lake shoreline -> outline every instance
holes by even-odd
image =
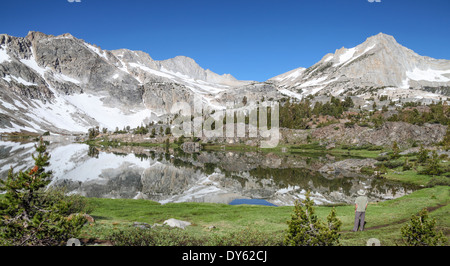
[[[376,159],[380,162],[389,163],[383,178],[399,182],[417,185],[420,189],[397,198],[370,202],[367,217],[368,224],[366,232],[351,233],[354,211],[353,205],[349,203],[315,205],[319,217],[324,219],[332,206],[337,209],[338,217],[343,221],[342,236],[342,244],[347,245],[365,245],[366,240],[374,237],[381,240],[383,245],[397,245],[400,236],[399,228],[409,220],[410,216],[418,213],[421,208],[429,208],[432,212],[432,216],[437,218],[438,228],[446,233],[448,238],[450,230],[450,224],[448,214],[448,203],[450,198],[448,185],[439,185],[447,176],[436,177],[419,174],[419,170],[424,166],[416,164],[417,169],[403,170],[403,162],[406,158],[412,162],[418,157],[417,153],[406,153],[394,159],[390,158],[395,152],[391,150],[381,150],[377,147],[365,147],[337,146],[332,149],[328,149],[319,143],[286,146],[268,150],[250,150],[251,148],[238,145],[226,146],[224,150],[215,150],[221,146],[210,143],[203,152],[219,152],[219,154],[249,154],[249,158],[258,158],[258,153],[273,159],[278,155],[283,156],[292,155],[295,162],[300,154],[315,155],[326,160],[333,160],[329,157],[321,157],[327,155],[342,158],[350,158],[354,157]],[[212,231],[219,234],[228,234],[245,230],[249,226],[268,236],[273,234],[280,235],[286,229],[286,220],[290,217],[292,210],[292,205],[275,207],[252,205],[233,205],[218,203],[185,202],[161,204],[151,200],[143,199],[115,199],[87,197],[87,201],[95,207],[91,215],[97,220],[94,226],[84,228],[84,235],[86,239],[109,239],[111,232],[119,230],[131,230],[133,222],[157,223],[172,218],[190,221],[193,226],[187,229],[188,234],[199,235],[209,235]],[[95,162],[95,153],[88,156],[87,152],[91,146],[102,154],[101,148],[114,148],[139,149],[157,148],[160,152],[154,156],[162,156],[162,163],[167,159],[178,166],[187,167],[186,163],[195,156],[191,154],[185,154],[187,161],[174,161],[174,152],[179,151],[179,144],[170,144],[167,158],[165,143],[146,146],[132,144],[128,145],[122,144],[115,147],[102,145],[90,146],[83,143],[77,143],[81,149],[83,156],[87,156]],[[61,149],[54,159],[66,160],[61,155],[68,153]],[[279,173],[281,177],[287,174],[283,169],[279,169],[269,174]],[[113,156],[127,156],[139,158],[133,153]],[[440,163],[442,167],[446,167],[447,162],[443,159]],[[243,161],[237,156],[236,162]],[[224,160],[225,165],[233,164]],[[227,157],[217,157],[219,161]],[[281,179],[285,182],[290,182],[289,179]],[[270,160],[268,164],[274,164]],[[30,149],[33,144],[29,143]]]

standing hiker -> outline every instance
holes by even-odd
[[[363,231],[364,227],[365,219],[365,214],[368,202],[368,198],[365,196],[366,192],[366,191],[361,189],[357,192],[359,196],[356,198],[355,203],[355,220],[354,227],[352,231],[355,232],[357,231],[359,226],[360,231]]]

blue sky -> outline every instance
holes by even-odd
[[[1,17],[0,32],[23,37],[31,30],[56,35],[67,33],[108,50],[123,48],[146,51],[154,60],[162,60],[181,55],[193,58],[200,66],[220,74],[229,73],[239,79],[263,81],[298,67],[309,67],[321,59],[324,55],[342,47],[351,48],[365,41],[368,37],[382,32],[394,36],[399,43],[422,55],[440,59],[450,59],[450,0],[382,0],[378,3],[367,0],[174,0],[83,0],[79,3],[71,3],[67,0],[3,0],[0,4]]]

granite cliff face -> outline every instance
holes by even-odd
[[[311,136],[315,139],[327,142],[334,142],[355,145],[363,145],[368,144],[378,146],[387,146],[392,147],[393,143],[396,142],[400,145],[405,147],[409,146],[415,141],[427,145],[431,145],[439,142],[443,140],[448,126],[437,124],[425,124],[422,126],[414,125],[404,122],[386,122],[379,128],[373,128],[361,127],[357,125],[351,128],[347,128],[343,125],[339,125],[336,129],[336,125],[315,129],[311,132]]]
[[[182,56],[162,61],[153,60],[149,55],[143,52],[123,49],[111,51],[107,51],[67,34],[56,36],[31,31],[25,38],[11,36],[4,34],[0,35],[0,99],[1,103],[0,112],[1,117],[0,132],[13,132],[20,131],[39,132],[50,131],[56,133],[85,133],[88,128],[96,126],[112,129],[127,126],[135,127],[157,119],[162,115],[167,114],[175,102],[192,102],[194,95],[199,96],[208,108],[215,95],[222,91],[229,90],[234,86],[242,86],[250,82],[239,81],[230,75],[219,75],[209,70],[204,70],[193,59]]]
[[[420,97],[426,96],[431,97],[432,95],[426,91],[450,95],[450,60],[440,60],[418,55],[413,51],[399,44],[392,36],[381,33],[368,39],[363,43],[351,49],[340,48],[333,54],[327,54],[316,64],[308,68],[299,68],[270,79],[279,86],[301,94],[317,94],[322,95],[330,93],[334,95],[362,95],[377,92],[386,94],[393,90],[406,89]]]
[[[53,36],[38,32],[30,32],[25,38],[0,34],[0,134],[23,131],[42,133],[46,131],[65,134],[86,133],[89,128],[97,126],[112,129],[129,126],[133,128],[149,122],[164,119],[176,102],[186,102],[192,105],[195,99],[200,99],[206,110],[224,109],[227,103],[241,104],[267,100],[276,100],[284,97],[300,99],[309,94],[353,95],[363,98],[378,94],[386,94],[394,98],[404,94],[413,99],[424,98],[438,99],[444,95],[450,95],[450,61],[423,57],[398,44],[392,36],[381,34],[369,38],[362,44],[350,49],[341,48],[333,54],[328,54],[319,62],[309,68],[298,68],[264,82],[240,81],[228,74],[220,75],[199,66],[193,59],[183,56],[161,61],[154,60],[146,52],[123,49],[108,51],[67,34]]]

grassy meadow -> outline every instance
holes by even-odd
[[[222,241],[230,241],[231,236],[236,241],[236,235],[245,238],[259,238],[250,243],[241,242],[224,242],[230,245],[282,245],[287,223],[293,212],[293,206],[276,207],[249,205],[234,205],[199,203],[173,203],[162,205],[155,202],[144,200],[114,199],[105,199],[89,198],[88,203],[94,210],[90,214],[96,219],[95,223],[85,227],[82,235],[85,239],[109,241],[113,233],[134,231],[143,229],[134,229],[133,222],[147,223],[151,225],[156,223],[161,224],[167,219],[172,218],[191,222],[192,225],[187,227],[184,231],[180,229],[173,229],[196,239],[202,239],[196,245],[215,245],[214,239],[221,238]],[[410,221],[411,215],[415,215],[422,209],[427,207],[430,211],[430,217],[437,219],[437,228],[445,233],[448,237],[450,233],[449,203],[450,199],[450,188],[446,186],[438,186],[431,188],[425,188],[403,197],[397,199],[375,203],[370,203],[366,215],[366,230],[362,232],[352,232],[354,217],[354,206],[347,205],[333,206],[316,206],[315,210],[319,218],[325,220],[332,207],[336,208],[338,218],[342,221],[341,234],[341,244],[347,246],[365,245],[368,239],[373,238],[379,239],[383,245],[395,246],[402,245],[401,240],[400,228]]]

